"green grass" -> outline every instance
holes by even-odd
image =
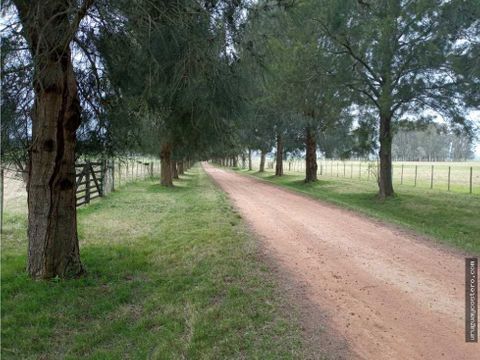
[[[74,280],[32,281],[25,274],[26,252],[25,215],[6,215],[2,246],[2,359],[226,359],[261,359],[302,358],[302,344],[299,326],[290,306],[279,293],[268,266],[262,263],[255,244],[242,222],[241,218],[230,206],[223,195],[199,168],[194,168],[171,189],[162,188],[155,182],[139,182],[128,185],[104,199],[79,210],[79,232],[81,240],[81,256],[88,273],[85,277]]]
[[[378,190],[375,182],[329,177],[320,177],[318,182],[311,184],[304,184],[304,174],[289,174],[282,177],[275,177],[271,169],[263,173],[242,170],[241,173],[246,173],[305,194],[314,198],[327,201],[368,215],[372,217],[402,226],[440,241],[473,253],[480,253],[480,195],[470,194],[449,193],[436,190],[414,188],[408,185],[395,185],[397,197],[381,202],[376,196]]]

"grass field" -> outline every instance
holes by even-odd
[[[259,257],[255,242],[250,237],[239,216],[198,166],[192,170],[171,189],[162,188],[154,181],[131,183],[105,198],[79,210],[79,230],[82,259],[88,272],[85,277],[75,280],[31,281],[25,274],[26,252],[26,218],[23,211],[7,213],[2,244],[2,359],[228,359],[260,359],[303,358],[302,342],[294,310],[284,301],[268,268]]]
[[[480,194],[480,162],[476,161],[464,162],[406,162],[393,162],[393,182],[397,185],[404,185],[421,189],[434,189],[447,192],[470,193],[470,171],[472,179],[472,185],[471,189],[473,194]],[[340,161],[340,160],[318,159],[318,175],[324,178],[339,178],[352,179],[356,181],[376,182],[377,164],[374,160],[370,162],[351,160]],[[297,173],[302,174],[305,172],[305,163],[304,159],[293,159],[288,161],[284,161],[284,169],[293,174]],[[258,170],[259,158],[253,158],[253,168]],[[266,163],[271,167],[273,167],[274,162],[270,160]]]
[[[249,174],[271,182],[306,194],[312,197],[323,200],[405,227],[443,242],[471,252],[480,253],[480,195],[473,194],[449,193],[443,191],[417,188],[407,185],[395,185],[397,197],[383,202],[378,200],[376,196],[378,190],[375,182],[338,177],[320,177],[319,181],[313,184],[307,184],[303,182],[304,174],[296,173],[290,173],[282,177],[275,177],[272,169],[262,173],[254,171],[239,170],[240,172]]]

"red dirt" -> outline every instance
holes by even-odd
[[[480,343],[465,343],[464,326],[464,258],[461,254],[432,244],[405,232],[342,209],[308,198],[252,178],[220,169],[204,164],[204,169],[229,196],[243,217],[261,239],[264,250],[289,281],[287,292],[297,298],[300,304],[311,304],[302,310],[306,329],[323,329],[312,334],[320,344],[328,344],[325,349],[329,357],[355,359],[480,359]],[[340,343],[346,343],[348,348],[338,349]],[[324,340],[329,334],[337,339]]]

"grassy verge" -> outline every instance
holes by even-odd
[[[470,252],[480,253],[480,199],[479,195],[460,194],[426,189],[419,189],[408,186],[396,185],[395,189],[397,193],[396,197],[383,202],[376,199],[377,187],[374,182],[327,177],[320,177],[319,181],[313,184],[304,184],[304,174],[289,174],[282,177],[274,177],[272,170],[261,173],[253,171],[237,170],[303,193],[315,198],[327,201],[360,212],[379,219],[399,225]]]
[[[257,257],[257,250],[239,216],[201,170],[196,167],[171,189],[162,188],[155,182],[142,182],[131,184],[104,199],[79,211],[79,232],[81,240],[81,254],[88,273],[83,279],[36,282],[28,279],[24,270],[26,258],[25,215],[10,215],[6,217],[2,249],[2,359],[57,359],[61,358],[114,359],[210,359],[243,358],[273,359],[302,357],[300,333],[288,307],[278,294],[268,269]]]

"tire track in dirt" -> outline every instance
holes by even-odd
[[[246,221],[262,239],[264,250],[277,266],[279,271],[287,275],[290,295],[301,297],[300,302],[304,301],[314,305],[308,311],[317,311],[322,317],[304,314],[303,319],[310,328],[328,327],[327,334],[335,334],[348,344],[348,350],[336,354],[335,338],[330,349],[325,349],[333,358],[378,359],[480,359],[480,344],[464,343],[464,257],[459,253],[435,246],[427,241],[345,210],[291,192],[252,178],[204,164],[204,169],[229,196]],[[312,323],[320,318],[327,323],[321,324]],[[326,339],[318,339],[322,344]]]

